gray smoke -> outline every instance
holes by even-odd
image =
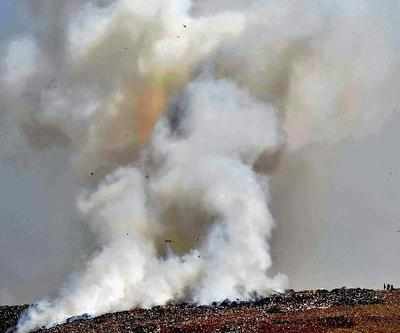
[[[263,1],[128,1],[41,1],[19,3],[20,14],[30,18],[26,29],[2,42],[0,118],[0,173],[9,184],[2,201],[1,267],[0,303],[39,301],[19,324],[21,333],[43,325],[50,326],[80,313],[96,314],[181,300],[205,303],[226,298],[247,298],[287,288],[286,273],[295,287],[331,286],[344,283],[376,285],[384,275],[367,273],[372,261],[393,279],[398,271],[382,269],[391,259],[378,259],[388,250],[394,257],[394,237],[377,233],[383,224],[394,228],[396,186],[391,187],[391,196],[381,197],[389,185],[382,183],[383,166],[395,160],[389,148],[397,130],[383,125],[397,108],[398,52],[399,41],[396,34],[397,1],[389,1],[379,6],[371,1]],[[380,244],[380,235],[385,239],[382,250],[374,251],[370,243]],[[371,136],[384,126],[383,136]]]

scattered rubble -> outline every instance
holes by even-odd
[[[154,307],[150,309],[134,309],[129,311],[107,314],[94,318],[84,315],[71,318],[61,325],[48,329],[43,329],[36,331],[41,333],[90,332],[156,332],[165,333],[190,332],[203,333],[214,332],[227,333],[250,332],[321,332],[347,329],[346,332],[351,332],[362,322],[363,312],[373,311],[374,315],[366,316],[366,322],[370,321],[374,323],[374,330],[361,330],[367,332],[381,332],[377,328],[390,324],[400,332],[400,291],[377,291],[365,289],[351,289],[341,288],[330,291],[325,290],[305,291],[297,292],[290,290],[282,294],[275,294],[268,297],[258,297],[253,301],[227,300],[207,306],[198,306],[186,303]],[[15,325],[18,318],[27,306],[4,307],[0,307],[0,333],[10,333]],[[381,322],[379,311],[383,311],[392,317]],[[389,306],[393,307],[393,314],[387,310]]]
[[[14,326],[15,326],[18,321],[18,319],[22,313],[22,312],[28,308],[28,305],[22,305],[20,306],[0,306],[0,333],[5,333],[10,328]]]
[[[82,314],[84,315],[74,316],[66,320],[68,321],[65,322],[70,323],[77,321],[88,320],[92,318],[89,314]]]

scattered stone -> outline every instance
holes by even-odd
[[[267,297],[254,296],[256,300],[250,301],[231,300],[227,299],[221,302],[215,302],[208,306],[185,303],[178,304],[170,303],[164,306],[156,306],[151,309],[134,309],[130,311],[107,314],[93,318],[86,314],[70,318],[65,323],[49,329],[40,329],[35,333],[55,333],[116,332],[161,332],[166,333],[185,332],[189,333],[228,332],[296,332],[302,331],[318,332],[336,329],[351,329],[357,325],[354,315],[349,309],[355,306],[379,306],[388,296],[398,297],[393,304],[400,304],[400,294],[395,291],[386,293],[367,289],[355,289],[339,288],[331,291],[323,290],[303,291],[297,292],[290,290],[284,293],[277,293]],[[2,306],[0,310],[0,333],[11,333],[23,311],[28,306]],[[400,313],[399,318],[385,321],[394,325],[400,330]]]

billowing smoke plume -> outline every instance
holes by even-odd
[[[397,106],[398,51],[392,23],[399,8],[395,1],[379,6],[371,1],[282,1],[201,1],[167,0],[63,1],[41,0],[20,5],[21,11],[33,17],[30,30],[4,44],[1,66],[1,129],[5,136],[1,143],[1,158],[12,164],[22,154],[44,169],[62,168],[63,177],[48,186],[65,194],[55,208],[62,226],[80,220],[83,224],[66,233],[77,243],[80,259],[68,266],[74,271],[57,294],[33,307],[19,324],[21,332],[45,325],[51,325],[82,313],[96,314],[181,300],[204,303],[227,298],[248,298],[287,288],[285,275],[271,273],[270,237],[274,222],[270,212],[270,176],[279,166],[279,161],[287,150],[294,154],[310,143],[333,143],[350,136],[355,137],[377,130]],[[68,250],[60,259],[61,265],[73,251]],[[11,297],[7,289],[0,290],[6,297]]]

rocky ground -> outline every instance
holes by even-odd
[[[42,333],[125,332],[158,332],[163,333],[192,332],[200,333],[205,332],[289,332],[335,332],[339,333],[352,332],[400,332],[400,290],[386,291],[376,291],[364,289],[350,289],[343,288],[330,291],[322,290],[297,292],[291,291],[250,302],[226,301],[208,306],[196,306],[188,304],[170,305],[162,307],[155,307],[148,310],[140,309],[104,315],[96,318],[72,318],[66,323],[47,330],[43,329],[38,331]],[[18,318],[26,306],[5,307],[0,307],[0,333],[10,333]]]

